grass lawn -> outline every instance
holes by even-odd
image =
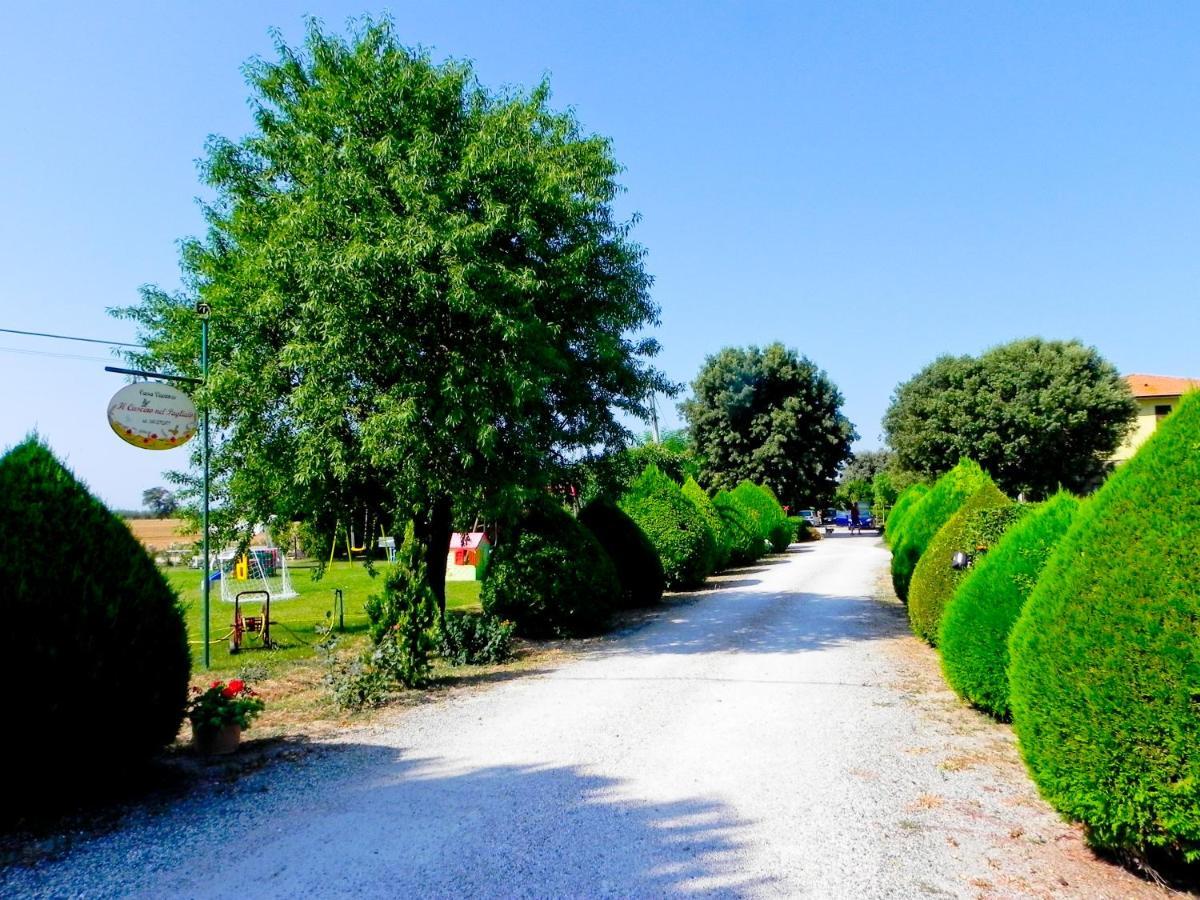
[[[334,608],[334,589],[341,589],[344,595],[346,640],[339,641],[344,648],[365,637],[368,623],[363,604],[369,596],[381,590],[384,567],[377,565],[374,579],[363,565],[338,561],[328,567],[320,581],[313,581],[310,570],[291,568],[292,584],[300,596],[271,604],[271,637],[280,646],[272,650],[259,650],[257,636],[249,636],[244,640],[242,653],[230,656],[227,636],[231,629],[233,604],[221,601],[219,584],[214,583],[211,590],[211,670],[206,674],[202,667],[202,615],[201,578],[197,569],[167,568],[162,570],[184,605],[189,638],[192,643],[193,669],[196,676],[225,678],[253,672],[256,679],[281,675],[289,666],[313,659],[316,653],[311,644],[320,639],[316,627],[328,622],[327,616]],[[447,609],[479,609],[479,582],[447,582]],[[258,602],[248,602],[244,614],[257,614]],[[250,590],[254,584],[246,581],[238,586]]]

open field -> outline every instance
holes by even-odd
[[[147,518],[143,519],[123,519],[135,538],[151,552],[177,546],[191,545],[199,542],[201,535],[197,532],[180,532],[186,524],[185,519],[175,518]]]

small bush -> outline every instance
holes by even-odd
[[[730,560],[733,565],[748,565],[759,559],[763,554],[765,546],[754,519],[729,491],[721,490],[713,498],[713,506],[721,520],[724,533],[730,545]]]
[[[781,553],[785,551],[795,539],[794,530],[790,523],[785,520],[773,524],[770,531],[768,538],[772,551],[776,553]]]
[[[447,613],[440,627],[440,652],[444,660],[452,665],[492,665],[506,662],[513,658],[514,623],[485,614],[467,613]]]
[[[693,478],[688,477],[682,487],[683,494],[694,503],[704,517],[714,538],[714,550],[712,571],[720,571],[729,565],[732,548],[732,541],[725,533],[721,519],[708,495]]]
[[[10,792],[10,813],[30,801],[42,807],[71,798],[72,793],[134,770],[177,736],[187,703],[190,658],[183,616],[175,594],[124,523],[108,511],[36,438],[29,438],[0,457],[0,610],[13,631],[0,658],[0,676],[10,689],[10,728],[21,735],[4,741],[4,770],[18,775]],[[69,753],[69,766],[60,762]]]
[[[891,547],[895,547],[903,532],[904,523],[907,516],[931,489],[929,485],[921,483],[917,483],[910,486],[901,493],[886,517],[884,534],[886,543]]]
[[[1049,559],[1011,634],[1009,672],[1012,713],[1021,751],[1043,795],[1063,814],[1084,824],[1094,845],[1107,850],[1200,862],[1200,543],[1200,391],[1187,395],[1131,460],[1121,464],[1079,513]]]
[[[707,522],[695,504],[685,496],[679,486],[653,466],[648,466],[622,498],[619,505],[633,519],[654,545],[662,565],[667,587],[674,590],[695,588],[702,584],[712,569],[715,541]]]
[[[790,529],[785,533],[787,526],[786,514],[773,492],[768,488],[744,480],[731,492],[734,498],[752,517],[758,528],[760,538],[770,546],[773,552],[781,552],[786,549],[788,543],[782,543],[786,538],[790,544]]]
[[[907,602],[910,582],[919,559],[935,535],[968,498],[991,480],[975,462],[964,458],[953,469],[941,476],[932,488],[905,515],[899,540],[893,538],[891,572],[894,587],[898,597]]]
[[[993,530],[1000,530],[994,523],[1011,519],[1010,510],[1015,506],[990,481],[972,495],[936,534],[918,562],[912,579],[908,601],[908,614],[914,633],[931,644],[936,643],[942,615],[965,571],[955,570],[951,565],[954,554],[960,550],[971,556],[980,546],[981,535],[991,520]],[[1000,511],[1005,514],[1003,518],[986,519],[987,514]]]
[[[621,589],[619,606],[626,609],[651,606],[660,603],[665,584],[665,577],[662,565],[654,545],[633,519],[615,504],[603,497],[590,502],[580,513],[579,521],[590,531],[607,553],[614,564]]]
[[[598,633],[606,626],[613,604],[619,600],[621,589],[614,565],[591,532],[549,499],[540,499],[525,512],[508,537],[497,546],[480,590],[484,612],[514,622],[520,635],[536,638],[581,636]]]
[[[368,598],[365,605],[373,647],[369,652],[371,666],[408,688],[422,687],[427,683],[431,666],[430,656],[435,644],[431,631],[438,616],[437,600],[427,582],[424,549],[414,535],[414,529],[411,521],[406,527],[401,547],[397,550],[396,561],[386,571],[382,592]]]
[[[962,581],[943,616],[938,641],[946,680],[962,698],[1001,719],[1009,717],[1008,648],[1009,635],[1053,548],[1067,530],[1079,507],[1079,500],[1063,491],[1033,509],[1024,520],[1016,523],[994,548],[984,555]]]

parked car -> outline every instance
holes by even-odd
[[[818,511],[811,509],[800,509],[798,515],[809,527],[817,528],[821,526],[823,522],[823,518]]]

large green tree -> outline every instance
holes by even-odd
[[[330,524],[363,507],[396,524],[412,516],[428,549],[429,582],[442,601],[445,552],[455,503],[486,511],[510,509],[554,480],[564,459],[622,445],[629,436],[617,413],[646,419],[645,397],[670,386],[648,363],[658,344],[635,335],[658,322],[640,247],[612,209],[620,170],[607,139],[584,133],[573,113],[552,110],[545,82],[529,92],[487,90],[463,61],[438,62],[399,43],[389,21],[366,21],[343,39],[310,22],[304,47],[277,46],[278,59],[252,61],[247,70],[256,127],[243,140],[210,139],[201,173],[216,199],[207,206],[208,234],[183,244],[184,291],[144,290],[140,304],[116,313],[136,321],[148,350],[137,361],[195,375],[199,353],[195,301],[211,305],[211,376],[198,398],[211,409],[218,432],[214,457],[224,516],[254,521],[274,515],[309,517]]]
[[[1111,454],[1121,442],[1136,412],[1128,387],[1115,368],[1094,349],[1075,341],[1049,341],[1035,338],[1015,341],[989,350],[979,357],[940,357],[897,389],[884,419],[885,433],[902,469],[938,476],[967,456],[977,461],[1006,492],[1045,496],[1060,487],[1081,491],[1093,486],[1107,471]]]
[[[744,479],[769,486],[784,503],[794,508],[819,502],[832,495],[839,467],[850,457],[850,444],[857,436],[852,425],[841,412],[842,395],[823,370],[796,352],[776,342],[764,348],[727,348],[707,359],[692,385],[693,398],[680,404],[701,464],[701,481],[713,489],[731,489]]]

